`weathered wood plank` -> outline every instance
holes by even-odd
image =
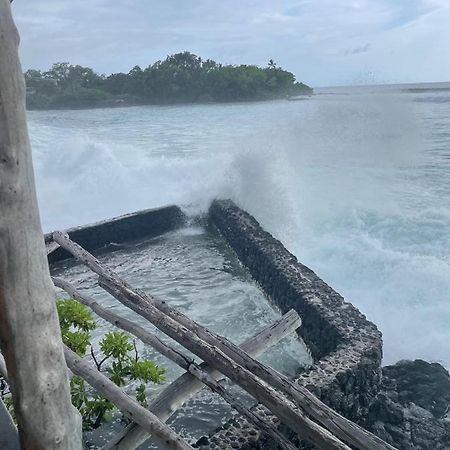
[[[48,256],[58,249],[60,245],[53,241],[50,241],[52,242],[46,244],[46,248],[47,256]]]
[[[71,350],[65,346],[64,351],[66,361],[69,368],[74,374],[80,376],[98,392],[113,403],[124,413],[141,426],[154,435],[158,442],[167,450],[192,450],[192,447],[181,438],[172,430],[152,413],[142,406],[135,400],[130,397],[114,383],[105,376],[85,360],[82,359]]]
[[[169,386],[161,392],[159,396],[150,404],[149,409],[157,415],[161,420],[166,421],[176,411],[190,398],[203,388],[203,384],[189,373],[185,373],[178,378]],[[254,335],[241,344],[241,348],[253,356],[258,356],[267,349],[295,331],[302,322],[296,320],[297,314],[293,314],[290,310],[283,317]],[[133,450],[146,441],[149,436],[143,429],[136,424],[132,423],[119,433],[109,442],[101,450]],[[223,375],[220,372],[204,363],[200,366],[216,379],[220,379]]]
[[[144,293],[138,291],[130,294],[130,298],[140,298],[144,301],[154,301],[155,306],[161,311],[194,333],[202,339],[219,349],[238,364],[245,368],[286,395],[307,413],[333,433],[337,437],[345,442],[362,450],[395,450],[395,448],[377,436],[342,416],[322,402],[307,389],[274,369],[261,363],[253,358],[229,340],[194,322],[185,315],[174,309],[164,302],[158,301]]]
[[[152,304],[160,311],[182,325],[203,340],[216,347],[240,365],[289,397],[315,419],[329,430],[336,436],[347,443],[363,450],[395,450],[395,448],[378,437],[351,421],[342,416],[323,403],[308,390],[272,368],[260,363],[224,337],[218,335],[195,322],[166,303],[138,290],[131,289],[127,285],[125,294],[131,302],[138,301]],[[100,264],[87,260],[88,265],[102,277],[117,288],[122,289],[116,282],[117,278],[111,277],[111,271],[97,272],[103,270]]]
[[[9,0],[0,0],[0,258],[0,344],[6,363],[22,448],[37,450],[79,450],[81,446],[81,425],[78,414],[72,406],[59,326],[42,234],[36,197],[30,145],[27,128],[25,105],[25,85],[18,55],[19,36],[12,17]]]
[[[238,364],[211,344],[203,340],[195,333],[162,312],[155,306],[153,300],[142,297],[143,294],[134,291],[110,269],[103,268],[96,258],[77,244],[70,240],[66,234],[57,231],[53,235],[54,240],[100,275],[99,284],[125,305],[148,320],[163,332],[209,364],[217,369],[252,395],[276,415],[287,425],[304,439],[325,450],[330,449],[350,450],[348,446],[343,443],[328,431],[310,419],[286,398],[270,386],[264,383],[250,371]]]
[[[272,437],[279,445],[283,450],[295,450],[295,447],[273,426],[264,422],[252,411],[244,405],[213,378],[209,373],[205,371],[195,363],[188,357],[168,344],[161,341],[158,337],[144,329],[135,323],[127,319],[121,317],[104,308],[92,299],[78,291],[70,282],[54,277],[52,279],[55,285],[63,289],[75,299],[89,307],[101,317],[119,328],[129,332],[141,340],[145,344],[149,345],[188,372],[220,396],[235,409],[258,428]]]

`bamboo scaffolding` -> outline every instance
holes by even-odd
[[[101,317],[119,328],[131,333],[145,344],[149,345],[195,377],[217,394],[221,396],[227,403],[258,428],[272,437],[283,450],[295,450],[296,447],[291,443],[272,425],[265,422],[256,414],[248,408],[226,389],[216,381],[213,377],[190,358],[170,345],[163,342],[155,335],[129,320],[121,317],[104,308],[92,299],[76,290],[74,286],[67,282],[57,278],[53,278],[54,284],[65,290],[74,298],[89,307]]]
[[[331,449],[349,450],[349,447],[327,430],[311,420],[285,397],[269,385],[263,382],[249,370],[238,364],[213,345],[203,340],[192,331],[158,309],[151,298],[143,299],[141,294],[134,291],[110,269],[103,268],[96,258],[73,241],[66,234],[56,231],[53,235],[54,240],[100,276],[99,284],[126,306],[147,319],[163,332],[209,364],[217,369],[253,396],[270,410],[302,438],[324,450]],[[199,325],[193,322],[192,326],[198,329]]]

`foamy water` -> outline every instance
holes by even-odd
[[[319,95],[307,101],[244,104],[125,108],[121,109],[30,113],[29,118],[43,227],[47,230],[90,222],[130,211],[172,203],[182,204],[191,213],[205,210],[213,197],[230,197],[252,213],[300,259],[364,312],[384,333],[386,364],[402,358],[421,358],[450,364],[450,94],[443,92],[416,94],[343,91]]]

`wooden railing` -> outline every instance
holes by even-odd
[[[126,306],[145,318],[165,334],[202,359],[209,366],[240,386],[266,407],[302,439],[307,441],[322,449],[350,449],[349,445],[365,450],[384,449],[394,449],[389,444],[340,415],[324,404],[305,388],[268,366],[261,363],[243,349],[192,320],[163,301],[132,287],[115,272],[103,266],[95,257],[73,241],[64,232],[54,232],[53,237],[54,241],[70,253],[79,261],[86,265],[99,276],[99,285]],[[262,431],[269,434],[283,449],[292,448],[292,444],[271,425],[264,424],[255,413],[244,406],[218,382],[205,368],[194,363],[182,353],[135,324],[115,315],[88,297],[82,294],[66,281],[54,277],[55,285],[65,290],[69,295],[87,305],[102,318],[131,333],[176,363],[192,376],[222,397],[234,408]],[[140,445],[145,434],[137,425],[129,426],[127,433],[115,439],[103,449],[132,449]],[[284,319],[299,324],[300,320],[293,310]]]

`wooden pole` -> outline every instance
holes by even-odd
[[[189,373],[184,373],[160,393],[160,395],[150,404],[149,409],[163,421],[168,420],[185,402],[191,398],[204,387],[200,381]],[[300,320],[296,320],[297,315],[290,311],[281,318],[248,339],[241,344],[241,348],[253,356],[258,356],[267,349],[292,333],[301,324]],[[115,436],[101,450],[134,450],[142,444],[148,439],[149,434],[135,423],[131,423],[124,429]],[[218,371],[202,362],[201,367],[217,380],[224,376]]]
[[[245,352],[227,339],[198,324],[166,303],[138,290],[131,289],[115,274],[111,277],[112,272],[104,269],[92,256],[83,261],[86,264],[100,276],[100,284],[104,283],[120,291],[120,301],[124,302],[126,296],[131,304],[135,302],[150,303],[163,313],[194,333],[201,339],[221,350],[227,356],[246,369],[285,394],[321,424],[342,440],[362,450],[396,450],[393,446],[384,441],[377,436],[342,416],[322,402],[307,389],[270,367],[263,364],[251,357]],[[77,256],[81,259],[85,256],[81,254]]]
[[[188,444],[172,430],[152,413],[142,406],[135,400],[129,396],[113,382],[86,361],[81,358],[65,345],[64,350],[67,365],[74,374],[80,376],[98,392],[109,400],[128,416],[154,435],[163,448],[169,450],[193,450],[193,448]]]
[[[340,439],[362,450],[396,450],[393,446],[351,421],[340,415],[322,402],[305,388],[272,368],[263,364],[251,357],[237,346],[223,337],[218,335],[195,322],[166,303],[140,291],[132,289],[111,270],[103,268],[95,258],[60,232],[53,236],[57,242],[100,276],[100,284],[109,285],[107,290],[112,289],[120,296],[119,300],[124,304],[129,303],[131,310],[136,302],[144,306],[150,304],[208,343],[219,349],[230,358],[250,372],[285,394],[315,419]]]
[[[349,450],[348,446],[343,443],[328,431],[310,419],[298,409],[293,407],[292,403],[270,386],[263,382],[250,371],[238,364],[211,344],[199,338],[195,333],[160,311],[153,303],[151,299],[145,299],[139,294],[134,291],[112,270],[103,268],[96,258],[73,241],[65,234],[61,232],[54,232],[53,239],[78,259],[86,264],[100,276],[99,284],[122,303],[151,322],[159,329],[209,364],[217,369],[253,396],[270,410],[302,438],[324,450]]]
[[[145,344],[149,345],[185,370],[190,373],[208,387],[214,392],[219,395],[233,408],[262,431],[270,435],[283,450],[295,450],[296,447],[285,438],[274,426],[263,421],[260,417],[247,407],[232,394],[215,380],[212,376],[197,364],[190,358],[169,344],[163,342],[155,335],[149,332],[135,323],[119,316],[104,308],[92,299],[82,294],[78,291],[69,283],[63,280],[57,278],[53,278],[54,285],[64,286],[66,291],[70,291],[73,298],[78,300],[90,307],[101,317],[119,328],[131,333]]]
[[[67,371],[64,359],[61,337],[40,222],[36,196],[30,146],[26,121],[24,80],[18,56],[19,36],[12,17],[9,0],[0,0],[0,344],[6,363],[22,449],[43,450],[80,450],[82,445],[81,438],[81,425],[78,414],[71,404]]]
[[[342,416],[322,402],[305,388],[274,369],[261,363],[253,358],[229,340],[198,324],[166,303],[138,290],[133,290],[117,276],[111,277],[111,271],[100,274],[99,284],[121,301],[133,310],[139,302],[145,309],[146,305],[151,304],[166,316],[175,321],[205,342],[218,349],[237,364],[264,381],[274,388],[286,395],[305,411],[340,439],[362,450],[396,450],[395,448],[381,439],[377,436]]]

